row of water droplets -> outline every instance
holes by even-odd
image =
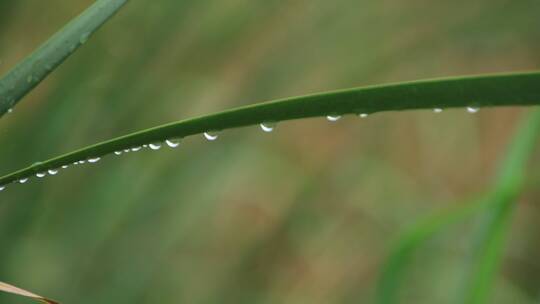
[[[152,150],[160,150],[163,144],[162,142],[154,142],[121,150],[119,150],[114,152],[115,155],[121,155],[125,153],[133,152],[137,152],[145,148],[148,148]],[[46,171],[36,173],[35,176],[38,178],[42,178],[48,175],[54,175],[58,174],[60,168],[63,169],[67,169],[70,165],[64,165],[59,168],[53,169],[49,169]],[[180,146],[181,138],[177,138],[173,139],[168,139],[164,141],[165,145],[171,148],[176,148]],[[71,165],[79,165],[87,163],[97,163],[102,157],[92,157],[85,160],[80,160],[75,162]],[[218,133],[215,131],[209,131],[202,133],[207,140],[212,141],[216,140],[218,137]],[[24,184],[29,181],[29,177],[25,177],[20,179],[13,182],[14,183]],[[266,129],[267,133],[274,129],[269,125]],[[6,187],[6,185],[0,185],[0,191],[3,191]]]
[[[115,155],[121,155],[125,153],[133,152],[137,152],[145,148],[148,148],[152,150],[160,150],[163,144],[162,142],[154,142],[121,150],[119,150],[114,152]],[[36,173],[35,176],[38,178],[42,178],[48,175],[55,175],[59,173],[59,169],[67,169],[70,165],[64,165],[59,168],[53,169],[49,169],[46,171]],[[165,145],[171,148],[176,148],[180,146],[181,138],[177,138],[173,139],[168,139],[164,141]],[[72,165],[79,165],[87,163],[96,163],[101,160],[101,157],[93,157],[83,160],[75,161]],[[212,141],[216,140],[218,137],[218,133],[215,131],[209,131],[202,133],[207,140]],[[15,183],[24,184],[28,182],[30,177],[25,177],[12,182]],[[6,187],[6,185],[0,185],[0,191],[3,191]],[[267,127],[267,132],[271,132],[269,130],[274,128],[269,126]]]
[[[466,109],[468,113],[477,113],[480,109],[479,107],[473,106],[467,106]],[[439,113],[443,112],[443,108],[434,108],[433,111],[435,113]]]
[[[154,142],[149,144],[145,144],[141,146],[137,146],[113,152],[116,155],[121,155],[125,153],[141,151],[144,148],[148,148],[152,150],[159,150],[162,146],[162,142]],[[259,124],[261,130],[268,133],[273,131],[276,128],[277,122],[264,122]],[[213,141],[217,140],[219,135],[217,131],[208,131],[203,133],[203,136],[209,141]],[[45,172],[39,172],[34,175],[40,179],[48,175],[56,175],[59,171],[59,169],[49,169]],[[166,145],[171,148],[176,148],[180,146],[181,138],[174,139],[168,139],[164,141]],[[74,162],[73,165],[78,165],[86,163],[97,163],[102,157],[92,157],[87,159]],[[341,115],[332,114],[326,116],[326,119],[331,122],[335,122],[341,119]],[[470,113],[475,113],[479,111],[478,107],[469,106],[465,109]],[[25,177],[15,182],[16,183],[25,184],[29,179],[29,177]],[[361,113],[357,115],[361,118],[365,118],[368,117],[369,113]],[[440,113],[444,110],[441,108],[434,108],[433,113]],[[70,165],[62,165],[61,169],[67,169]],[[0,191],[4,190],[6,185],[0,186]]]
[[[159,150],[162,145],[159,141],[154,143],[146,144],[142,146],[137,146],[119,151],[114,152],[115,155],[120,155],[123,153],[131,152],[135,152],[139,151],[144,148],[149,148],[153,150]],[[60,169],[66,169],[71,166],[66,164],[61,166],[60,168],[49,169],[41,172],[38,172],[34,175],[38,178],[42,178],[48,175],[55,175],[59,173]],[[81,165],[87,163],[91,164],[96,163],[101,160],[101,157],[91,157],[86,159],[73,162],[72,165]],[[177,148],[180,144],[180,139],[169,139],[165,141],[166,145],[172,148]],[[30,177],[25,177],[12,182],[15,183],[24,184],[29,181]],[[6,185],[0,185],[0,191],[3,191],[6,187]],[[214,139],[217,139],[217,135],[216,135]]]
[[[163,143],[159,142],[154,142],[149,144],[145,144],[141,146],[136,146],[122,150],[115,151],[114,154],[117,155],[122,155],[123,153],[136,152],[137,152],[145,148],[148,148],[152,150],[157,150],[161,149]],[[169,139],[165,140],[165,143],[168,147],[173,148],[177,148],[180,144],[181,139],[179,138],[175,138],[177,139]]]
[[[333,115],[330,115],[326,116],[327,120],[331,122],[335,122],[341,119],[341,115],[331,114]],[[469,106],[467,107],[466,108],[467,112],[472,113],[476,113],[478,112],[480,108],[478,107],[473,106]],[[433,108],[433,112],[435,113],[439,113],[443,112],[443,108]],[[358,117],[364,118],[368,117],[369,114],[365,113],[361,113],[357,115],[360,116]],[[262,127],[264,131],[266,131],[262,124],[261,125],[261,129]],[[272,130],[268,131],[269,132]]]

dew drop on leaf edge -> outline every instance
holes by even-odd
[[[216,132],[208,131],[206,132],[204,132],[204,137],[209,141],[213,141],[217,139],[218,138],[218,134]]]
[[[155,150],[159,150],[161,147],[161,143],[157,142],[153,142],[155,143],[150,143],[148,146],[151,148],[149,149]]]
[[[85,44],[88,40],[90,35],[90,33],[85,33],[83,34],[82,34],[79,40],[79,41],[81,44]]]
[[[169,147],[174,148],[178,147],[180,144],[181,139],[177,138],[175,139],[167,139],[165,142]]]
[[[472,113],[476,113],[480,110],[479,109],[478,107],[470,106],[468,107],[467,108],[467,112]]]
[[[339,120],[340,118],[341,120],[341,116],[339,115],[329,115],[326,117],[328,121],[333,122],[335,122]]]
[[[275,129],[276,125],[276,123],[270,122],[264,122],[260,124],[260,127],[263,131],[268,133],[273,131]]]

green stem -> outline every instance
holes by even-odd
[[[50,169],[54,169],[84,159],[103,156],[116,151],[153,142],[160,142],[172,138],[180,138],[209,131],[223,130],[269,122],[274,122],[318,116],[366,113],[419,109],[448,108],[471,106],[483,107],[496,106],[540,105],[540,72],[490,75],[437,79],[364,87],[289,98],[237,108],[214,114],[167,124],[141,131],[93,145],[31,166],[0,178],[0,186]]]
[[[57,67],[78,48],[87,41],[92,34],[103,24],[117,12],[128,0],[98,0],[81,14],[70,22],[26,58],[18,64],[4,76],[0,80],[0,118],[13,107],[27,94],[43,80]]]

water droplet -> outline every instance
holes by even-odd
[[[342,117],[339,115],[329,115],[326,117],[328,121],[333,122],[339,121],[338,120]]]
[[[181,139],[179,138],[175,138],[177,139],[169,139],[165,141],[168,146],[172,148],[175,148],[179,146],[180,144]]]
[[[38,172],[37,174],[36,172],[36,176],[39,178],[41,178],[47,175],[46,174],[45,172]]]
[[[11,109],[10,107],[7,111],[7,113],[12,113],[13,111],[12,107]]]
[[[157,142],[149,144],[149,147],[153,150],[157,150],[161,148],[161,143]]]
[[[0,191],[3,191],[5,188],[5,186],[0,186]]]
[[[472,113],[476,113],[480,110],[479,109],[478,107],[469,106],[468,108],[467,106],[467,112]]]
[[[56,169],[49,169],[48,172],[50,175],[56,175],[58,172],[58,170]]]
[[[149,145],[145,144],[144,143],[143,148],[147,148],[148,146]]]
[[[79,162],[79,164],[83,164],[87,161],[83,160],[79,160],[78,164]]]
[[[441,108],[434,108],[433,111],[435,113],[439,113],[443,112],[443,109]]]
[[[132,146],[131,151],[136,152],[142,149],[142,147],[140,146],[135,146],[137,147],[133,147]]]
[[[360,113],[359,116],[360,118],[364,118],[368,117],[369,114],[365,113]]]
[[[126,153],[128,153],[132,150],[128,149],[124,149],[125,154]]]
[[[19,183],[23,184],[27,182],[28,180],[28,178],[23,178],[19,180]]]
[[[275,129],[276,125],[275,123],[269,122],[265,122],[260,124],[260,128],[265,132],[271,132]]]
[[[66,165],[62,165],[61,169],[62,167],[62,169],[66,169],[70,166]]]
[[[93,158],[89,158],[88,161],[90,163],[95,163],[99,161],[100,159],[100,157],[97,157]]]
[[[216,132],[212,132],[208,131],[210,132],[204,132],[204,136],[207,140],[212,141],[216,140],[218,138],[218,134]]]
[[[122,153],[122,151],[115,151],[114,154],[117,155],[121,155]]]
[[[72,164],[76,165],[79,165],[79,162],[77,161]]]
[[[90,33],[86,33],[82,34],[79,40],[80,43],[83,44],[87,42],[90,36]]]

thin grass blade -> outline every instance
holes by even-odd
[[[473,104],[478,107],[540,105],[540,72],[530,72],[528,73],[502,74],[435,79],[364,87],[289,98],[251,105],[213,114],[167,124],[144,130],[89,146],[46,161],[36,163],[31,166],[4,176],[0,178],[0,186],[50,170],[55,170],[64,165],[69,165],[75,162],[92,158],[100,158],[113,152],[167,140],[173,138],[181,138],[210,131],[222,130],[266,123],[321,116],[367,113],[420,109],[447,108],[465,107]]]
[[[8,293],[19,295],[25,297],[31,298],[44,303],[51,304],[58,304],[58,302],[54,301],[28,291],[14,286],[6,283],[0,282],[0,291],[2,291]]]
[[[43,80],[57,67],[67,58],[90,38],[93,33],[119,10],[128,0],[98,0],[54,35],[31,54],[18,64],[4,76],[0,80],[0,117],[12,108],[27,94]]]

